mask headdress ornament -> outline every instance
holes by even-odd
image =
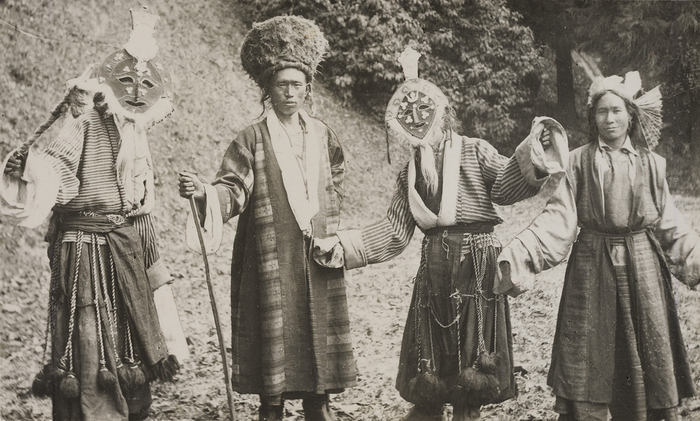
[[[133,121],[141,128],[147,128],[165,118],[172,112],[173,84],[168,68],[158,55],[158,46],[153,36],[156,23],[160,20],[159,16],[149,13],[145,7],[140,10],[131,9],[132,31],[128,41],[123,48],[110,54],[95,71],[95,76],[99,84],[110,89],[103,89],[109,112]]]
[[[662,122],[662,96],[658,86],[645,93],[642,88],[639,72],[635,71],[626,73],[624,79],[616,75],[605,77],[597,77],[590,86],[587,105],[590,109],[593,105],[593,99],[605,92],[611,92],[635,104],[638,110],[638,129],[635,141],[642,146],[652,151],[657,146]]]
[[[265,90],[271,78],[277,71],[289,68],[295,68],[306,74],[307,82],[311,83],[317,74],[317,69],[328,47],[328,42],[319,28],[313,21],[297,16],[278,16],[259,23],[255,23],[244,39],[241,49],[240,55],[243,68],[261,89]]]
[[[402,65],[406,81],[400,85],[389,101],[384,118],[388,139],[395,140],[412,148],[412,154],[419,147],[421,151],[421,172],[432,194],[437,190],[438,177],[434,161],[433,148],[444,138],[443,123],[449,102],[443,92],[434,84],[418,77],[418,60],[421,54],[408,46],[402,53],[398,60]]]
[[[81,76],[67,82],[68,92],[64,101],[74,118],[86,112],[91,105],[87,98],[94,98],[94,107],[103,114],[113,116],[121,138],[121,143],[117,159],[118,176],[124,188],[124,196],[131,215],[150,213],[155,203],[151,157],[145,130],[169,117],[173,110],[173,83],[167,67],[158,55],[158,46],[153,36],[155,24],[159,21],[159,16],[152,14],[145,7],[138,10],[131,9],[132,31],[124,48],[112,53],[98,66],[90,65]]]

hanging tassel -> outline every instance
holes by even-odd
[[[98,372],[97,379],[97,383],[101,390],[107,392],[111,392],[115,390],[117,383],[117,379],[115,375],[104,366],[102,366]]]
[[[481,371],[487,374],[496,374],[497,370],[500,360],[500,355],[496,352],[482,352],[477,358],[476,363],[476,367]]]
[[[121,389],[125,396],[130,394],[128,393],[132,388],[132,376],[130,368],[124,364],[120,364],[117,368],[117,376],[119,383]]]
[[[99,344],[100,358],[99,362],[100,366],[97,376],[97,384],[102,391],[108,392],[112,392],[116,389],[117,379],[115,375],[107,369],[106,362],[104,336],[100,302],[101,295],[98,269],[101,265],[98,261],[99,249],[98,238],[97,234],[91,233],[92,261],[92,277],[94,300],[93,304],[95,312],[96,332]]]
[[[124,395],[128,397],[133,396],[137,391],[141,389],[146,382],[146,379],[144,373],[137,363],[130,360],[128,360],[126,365],[120,366],[117,371],[119,376],[121,388]]]
[[[46,364],[39,373],[36,374],[34,379],[32,383],[32,394],[37,397],[47,397],[53,393],[53,383],[50,374],[52,368],[50,364]]]
[[[495,375],[486,373],[474,367],[467,367],[461,371],[450,391],[450,396],[451,402],[463,402],[469,406],[479,406],[491,403],[497,398],[500,393],[499,381]]]
[[[407,388],[407,400],[419,406],[428,406],[441,404],[446,401],[447,393],[447,388],[444,381],[431,373],[421,372],[409,381]]]
[[[130,375],[132,379],[132,387],[136,390],[140,389],[146,382],[146,376],[144,372],[138,364],[134,364],[129,367]]]
[[[68,373],[60,380],[59,390],[62,396],[67,399],[74,399],[80,396],[80,384],[73,371],[73,340],[77,307],[77,291],[83,240],[83,232],[78,229],[77,233],[75,259],[74,277],[71,292],[71,302],[68,331],[68,337],[65,350],[60,362],[60,371]]]
[[[77,399],[80,395],[80,384],[74,373],[70,372],[63,379],[60,384],[60,392],[62,396],[66,399]]]

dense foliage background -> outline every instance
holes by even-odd
[[[660,83],[665,99],[665,130],[667,141],[664,150],[681,153],[691,150],[700,156],[700,9],[700,2],[687,1],[495,0],[374,0],[354,1],[327,0],[234,0],[246,9],[242,17],[248,24],[281,14],[297,14],[316,20],[328,36],[331,48],[322,70],[324,80],[343,96],[363,102],[374,115],[381,116],[386,100],[404,77],[395,59],[405,46],[411,44],[424,54],[419,73],[442,88],[456,108],[466,134],[485,138],[508,149],[528,130],[533,113],[550,115],[561,120],[571,132],[575,144],[586,142],[585,99],[591,77],[640,70],[647,90]]]
[[[419,74],[442,88],[451,100],[466,133],[487,138],[500,145],[512,144],[510,137],[530,121],[540,81],[538,74],[543,66],[543,60],[530,30],[519,23],[519,16],[508,9],[504,1],[482,0],[379,0],[357,1],[323,0],[238,0],[246,9],[245,18],[248,22],[259,21],[280,14],[297,14],[313,19],[322,27],[330,43],[330,50],[322,70],[323,78],[344,95],[366,103],[377,116],[382,116],[386,102],[396,87],[404,78],[396,59],[405,46],[412,45],[424,54],[419,66]]]

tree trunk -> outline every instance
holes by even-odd
[[[688,112],[688,117],[686,129],[686,135],[689,142],[689,152],[691,164],[691,175],[696,188],[700,193],[700,99],[698,98],[700,92],[693,92],[691,91],[689,95]]]
[[[560,37],[555,43],[555,61],[557,77],[557,104],[559,112],[558,118],[565,122],[576,122],[575,94],[572,64],[571,45],[569,41],[564,37]]]

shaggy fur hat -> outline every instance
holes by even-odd
[[[286,68],[295,68],[305,73],[309,81],[313,80],[318,66],[328,46],[328,42],[319,28],[313,21],[297,16],[278,16],[259,23],[255,23],[244,39],[240,54],[243,67],[248,74],[260,87],[264,87],[273,73]]]

